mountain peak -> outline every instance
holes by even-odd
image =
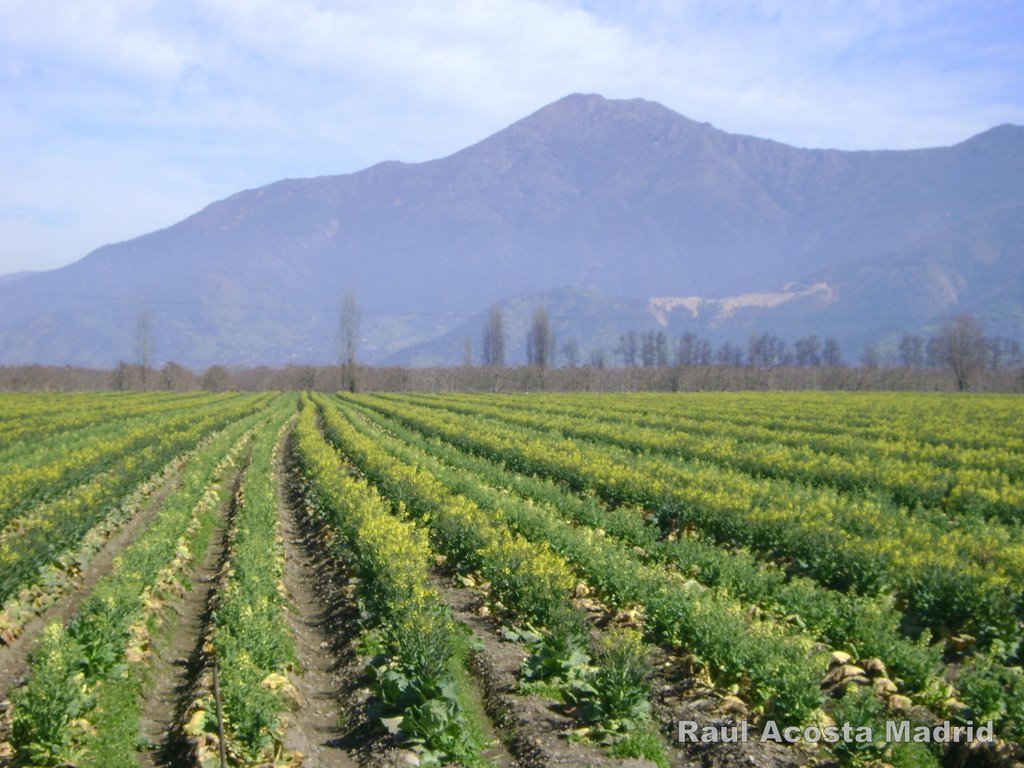
[[[966,140],[961,144],[1006,145],[1018,145],[1024,143],[1024,126],[1009,123],[1005,123],[991,128],[975,135]]]
[[[582,119],[619,119],[669,121],[680,121],[695,125],[700,124],[656,102],[640,98],[626,99],[610,99],[595,93],[586,94],[574,93],[561,98],[543,107],[519,122],[526,123],[555,120],[578,121]]]

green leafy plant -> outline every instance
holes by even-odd
[[[371,682],[371,690],[379,699],[371,709],[371,714],[393,733],[402,735],[412,743],[422,745],[425,749],[421,754],[421,763],[425,760],[440,762],[452,759],[473,758],[479,751],[478,745],[474,744],[458,699],[455,683],[451,678],[417,678],[395,661],[376,666],[370,664],[368,671]]]
[[[992,720],[998,733],[1005,738],[1014,739],[1024,736],[1024,674],[1019,667],[1004,666],[988,655],[980,655],[962,669],[956,680],[956,686],[962,699],[968,705],[970,717],[975,723]]]
[[[517,638],[527,642],[530,654],[524,661],[521,674],[526,683],[554,684],[569,688],[584,681],[591,656],[587,648],[586,620],[580,610],[566,607],[557,612],[549,629],[537,632],[529,628],[515,633]]]
[[[594,653],[594,670],[587,680],[574,688],[571,693],[571,698],[582,720],[595,725],[607,733],[627,733],[648,719],[650,710],[650,683],[651,667],[648,651],[639,633],[630,629],[617,629],[609,632],[601,638]]]
[[[15,692],[13,699],[12,741],[17,747],[19,759],[34,765],[58,765],[71,759],[70,749],[74,741],[74,730],[70,724],[87,705],[88,700],[83,688],[83,676],[80,671],[82,658],[81,650],[76,643],[65,636],[58,624],[51,624],[46,629],[32,658],[34,672],[27,685]]]

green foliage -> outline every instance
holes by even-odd
[[[528,644],[529,655],[523,662],[522,677],[529,682],[557,683],[568,690],[584,680],[590,660],[588,649],[586,621],[580,610],[565,607],[554,617],[548,629],[539,633],[532,633],[533,641]]]
[[[347,446],[359,444],[358,454],[366,457],[362,467],[374,463],[376,476],[384,476],[392,466],[416,466],[419,473],[461,492],[457,504],[464,509],[466,499],[531,542],[543,553],[548,548],[576,568],[609,605],[641,604],[646,610],[645,629],[659,640],[692,648],[711,662],[725,679],[750,683],[757,699],[769,704],[772,712],[787,723],[802,722],[819,706],[823,659],[809,652],[809,642],[788,638],[789,631],[767,622],[753,622],[744,607],[720,592],[702,595],[696,585],[684,584],[668,567],[645,564],[633,548],[585,527],[572,526],[561,519],[557,511],[484,486],[473,472],[448,468],[434,457],[401,442],[353,417],[347,425],[325,408],[325,421],[339,424],[333,434]],[[545,573],[545,567],[520,568],[514,574],[509,570],[512,582]],[[447,460],[457,464],[456,452],[429,445]],[[499,557],[494,558],[488,574],[506,569]],[[381,455],[382,446],[394,455],[389,465]],[[411,443],[421,445],[405,432],[402,436]],[[521,609],[529,612],[535,603],[526,603]],[[551,606],[556,603],[537,600],[535,604]],[[540,625],[548,623],[547,618],[537,617]],[[432,523],[443,511],[433,513]]]
[[[866,726],[871,728],[873,739],[868,742],[850,742],[840,741],[833,747],[836,752],[846,756],[852,761],[863,763],[870,760],[881,759],[885,751],[884,730],[884,710],[870,689],[852,685],[843,696],[832,706],[830,714],[837,723],[843,724],[848,723],[855,728]]]
[[[316,515],[339,534],[338,540],[358,569],[358,596],[371,626],[372,645],[383,651],[368,670],[379,702],[373,715],[394,732],[402,734],[419,746],[423,761],[460,761],[470,765],[479,763],[480,743],[467,723],[454,668],[464,651],[465,640],[452,621],[447,606],[430,583],[429,566],[432,555],[425,539],[412,523],[392,515],[389,506],[371,485],[345,471],[336,452],[326,444],[317,427],[315,409],[304,405],[298,417],[293,445],[304,476],[306,497]]]
[[[652,723],[648,723],[639,727],[634,731],[623,736],[609,746],[608,751],[611,756],[625,758],[642,758],[650,761],[660,768],[669,768],[669,759],[666,745]]]
[[[51,624],[44,631],[31,660],[33,673],[27,685],[15,691],[12,697],[13,711],[11,738],[20,759],[32,764],[51,766],[73,761],[73,746],[77,734],[71,723],[90,704],[84,685],[84,675],[81,671],[84,656],[77,644],[67,639],[58,624]]]
[[[186,409],[171,420],[152,417],[140,430],[140,444],[128,450],[121,442],[118,451],[106,457],[87,478],[42,504],[34,504],[19,516],[17,525],[7,529],[0,543],[0,601],[5,601],[36,581],[42,565],[78,546],[88,531],[111,515],[127,496],[176,457],[192,449],[204,438],[244,419],[251,419],[268,401],[268,396],[236,395],[227,399],[213,400],[193,410]],[[53,467],[45,465],[37,470],[45,477]],[[0,472],[0,496],[7,477]]]
[[[221,669],[220,675],[223,707],[226,729],[230,736],[231,747],[249,764],[260,763],[273,753],[275,745],[283,740],[283,725],[281,719],[282,701],[280,693],[264,683],[267,672],[245,648],[237,647],[232,644],[230,650],[222,646],[220,659]]]
[[[137,593],[133,604],[126,595],[106,595],[94,594],[84,602],[67,627],[67,635],[82,651],[82,668],[86,679],[90,681],[98,680],[109,671],[121,660],[128,637],[129,623],[139,609]]]
[[[371,714],[393,732],[403,734],[411,743],[423,745],[429,752],[428,758],[439,761],[466,760],[473,763],[479,754],[480,745],[472,738],[454,680],[449,673],[432,677],[408,674],[398,659],[390,663],[369,667],[371,689],[379,699]]]
[[[279,411],[269,425],[264,426],[254,439],[249,466],[245,471],[229,541],[228,578],[219,592],[212,618],[212,640],[219,669],[226,731],[231,748],[248,762],[257,763],[271,759],[283,741],[282,711],[289,705],[280,683],[285,672],[295,664],[296,655],[293,636],[287,629],[282,583],[284,552],[278,541],[278,503],[274,478],[275,451],[287,412]]]
[[[599,726],[602,730],[613,733],[628,733],[648,719],[650,710],[650,683],[651,669],[649,653],[639,633],[631,629],[611,630],[602,636],[593,654],[593,671],[584,682],[572,690],[571,697],[582,720]]]
[[[1019,667],[1006,666],[991,655],[979,655],[961,669],[956,679],[956,686],[962,699],[969,709],[968,718],[977,723],[991,720],[1000,736],[1009,740],[1024,738],[1024,674]]]
[[[139,721],[142,709],[140,697],[142,690],[141,669],[126,667],[114,677],[107,679],[98,691],[94,707],[90,713],[91,730],[84,736],[84,755],[79,764],[85,768],[138,768],[138,760],[135,751],[139,738]]]
[[[830,714],[837,723],[849,723],[853,728],[870,727],[873,738],[870,742],[848,741],[839,740],[832,749],[852,766],[871,766],[881,760],[899,768],[937,768],[940,764],[939,757],[925,744],[899,742],[889,743],[885,742],[886,721],[889,716],[870,688],[858,686],[850,686],[844,695],[832,705]]]
[[[64,628],[54,624],[46,628],[38,649],[31,658],[29,683],[14,693],[11,740],[20,758],[34,764],[53,764],[70,761],[89,766],[123,765],[135,752],[138,729],[141,667],[125,662],[125,651],[139,628],[153,625],[148,611],[150,592],[163,579],[171,580],[176,569],[183,566],[176,559],[185,546],[183,539],[197,520],[210,515],[220,500],[210,489],[220,464],[241,447],[241,436],[264,416],[259,411],[237,421],[201,445],[182,469],[179,487],[167,496],[151,523],[115,559],[112,572],[98,582]]]

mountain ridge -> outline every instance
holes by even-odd
[[[217,200],[176,224],[121,243],[102,246],[66,268],[20,278],[15,285],[33,298],[6,293],[0,311],[0,362],[66,362],[105,365],[131,356],[133,318],[144,307],[152,316],[157,356],[189,364],[330,361],[341,294],[354,289],[366,311],[361,353],[368,361],[388,359],[405,347],[429,342],[506,297],[536,295],[560,286],[644,301],[656,296],[722,297],[781,290],[788,282],[813,283],[832,269],[838,299],[804,318],[809,329],[827,317],[851,345],[870,341],[840,314],[871,314],[872,296],[889,295],[884,285],[865,288],[856,281],[889,279],[905,260],[928,260],[921,248],[944,233],[1016,253],[1022,225],[1004,213],[1024,205],[1024,127],[996,126],[947,148],[857,151],[797,148],[767,139],[730,134],[644,99],[608,100],[594,94],[572,94],[447,157],[416,163],[386,161],[350,174],[282,180]],[[960,261],[973,259],[970,243],[950,252],[940,268],[983,281],[971,295],[991,295],[1004,313],[1017,311],[1008,293],[1024,294],[1015,271],[961,269]],[[957,306],[930,299],[928,318],[907,317],[877,331],[883,335],[917,329]],[[75,294],[120,297],[120,302],[41,296]],[[750,324],[738,323],[737,342],[750,332]],[[768,331],[771,318],[754,313]]]

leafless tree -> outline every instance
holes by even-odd
[[[553,360],[555,347],[555,337],[545,307],[540,305],[533,314],[526,341],[527,347],[526,351],[528,364],[536,366],[542,371],[551,366]]]
[[[615,355],[621,359],[623,365],[630,368],[636,367],[640,350],[640,341],[638,335],[634,330],[620,335],[618,344],[615,350]]]
[[[140,371],[142,390],[147,392],[147,374],[153,363],[152,326],[150,314],[145,306],[141,306],[137,313],[135,329],[135,359]]]
[[[719,365],[738,367],[742,365],[743,359],[743,351],[741,347],[729,341],[725,341],[715,354],[715,362]],[[677,365],[680,364],[679,352],[677,347]],[[693,364],[692,358],[684,358],[692,360],[689,364]]]
[[[820,350],[820,342],[816,335],[799,338],[795,344],[795,350],[794,361],[796,366],[801,367],[815,367],[821,364]]]
[[[222,365],[212,365],[204,373],[201,381],[201,385],[204,390],[216,392],[225,391],[232,388],[232,378],[230,372]]]
[[[503,313],[500,305],[495,304],[490,309],[482,340],[482,364],[489,367],[500,367],[505,365],[505,337]]]
[[[860,362],[862,367],[868,369],[878,369],[881,363],[881,357],[877,345],[873,344],[869,344],[864,349],[862,353]]]
[[[903,367],[910,368],[918,368],[923,367],[925,360],[925,342],[923,338],[914,334],[905,334],[900,339],[898,349],[900,361]]]
[[[577,340],[573,336],[561,344],[560,349],[561,354],[565,361],[566,368],[575,368],[579,365],[580,359],[580,352]]]
[[[972,314],[959,314],[946,320],[935,337],[937,354],[940,362],[953,370],[959,392],[969,390],[972,380],[978,372],[984,368],[987,354],[987,350],[981,324]]]
[[[343,373],[343,387],[351,392],[355,392],[357,388],[356,373],[356,353],[360,327],[361,311],[354,291],[348,290],[344,296],[340,310],[338,342],[339,346],[339,365]]]
[[[126,390],[130,388],[130,367],[124,360],[118,362],[111,374],[111,388],[115,390],[122,391]]]
[[[473,366],[473,357],[472,338],[468,336],[464,339],[463,361],[463,365],[467,367]]]
[[[785,364],[786,343],[774,333],[752,334],[748,349],[748,362],[752,367],[761,368],[769,368]]]
[[[831,367],[839,367],[842,363],[842,357],[839,343],[834,337],[827,337],[824,342],[822,354],[822,361],[824,365]]]
[[[162,368],[160,378],[162,389],[169,391],[187,391],[198,387],[198,380],[195,374],[186,368],[174,362],[166,362]]]

